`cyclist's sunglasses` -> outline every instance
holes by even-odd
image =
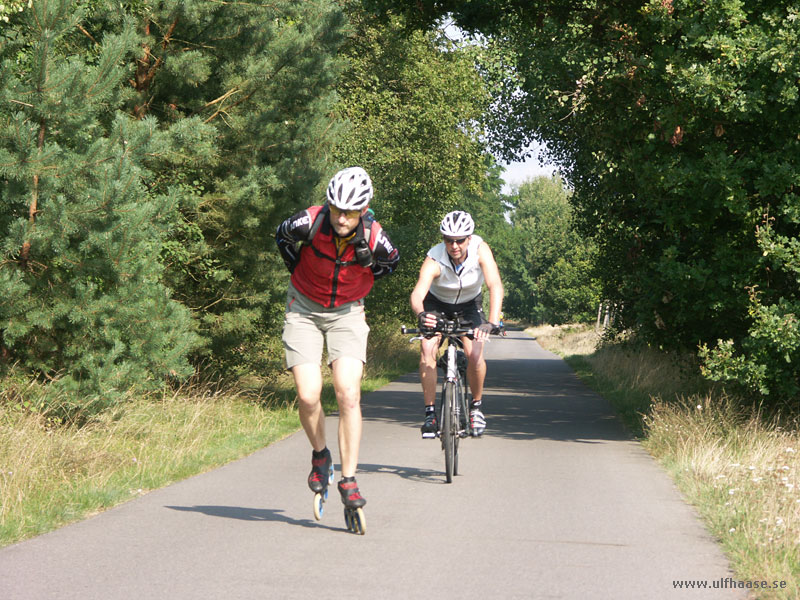
[[[338,218],[342,213],[348,218],[355,218],[361,214],[361,210],[342,210],[337,207],[333,205],[329,205],[330,212],[334,218]]]
[[[446,244],[456,244],[460,245],[464,243],[467,239],[467,237],[459,238],[458,239],[443,237],[443,242]]]

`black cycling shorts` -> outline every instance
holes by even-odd
[[[474,299],[464,303],[453,304],[444,302],[439,299],[429,292],[423,300],[423,306],[426,312],[436,312],[440,313],[450,321],[458,317],[461,324],[467,326],[477,327],[481,324],[487,322],[482,307],[482,295],[480,294]]]

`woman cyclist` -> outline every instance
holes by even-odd
[[[482,435],[487,424],[482,409],[483,386],[486,373],[486,364],[483,357],[484,343],[492,331],[498,328],[504,291],[495,259],[487,243],[480,237],[474,234],[475,224],[468,212],[454,211],[447,214],[440,224],[441,242],[429,250],[421,267],[418,280],[410,298],[411,308],[417,316],[420,329],[432,330],[436,326],[438,314],[450,320],[457,316],[462,324],[469,322],[473,327],[474,340],[464,336],[461,340],[468,358],[467,379],[472,395],[470,414],[470,430],[473,437]],[[436,363],[441,336],[435,336],[421,341],[420,375],[425,407],[425,419],[421,429],[423,438],[435,438],[438,430],[435,412],[435,402],[437,378]],[[482,306],[482,291],[484,283],[489,291],[489,319],[485,318]]]

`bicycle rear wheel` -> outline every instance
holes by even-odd
[[[456,387],[453,381],[447,381],[444,385],[443,396],[441,436],[445,457],[445,468],[446,482],[451,483],[455,472],[456,456],[457,431],[458,425],[454,417],[457,399],[456,394]]]

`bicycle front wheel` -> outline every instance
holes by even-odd
[[[453,473],[456,477],[459,473],[459,443],[461,438],[464,434],[466,421],[468,424],[468,416],[465,422],[465,408],[466,404],[465,397],[465,390],[461,381],[459,381],[454,398],[453,405],[454,443],[453,441],[454,451],[454,460]]]
[[[454,475],[456,456],[456,442],[458,434],[458,424],[454,416],[457,399],[455,382],[449,381],[444,383],[442,414],[442,426],[441,433],[442,441],[445,457],[445,468],[446,482],[451,483]]]

